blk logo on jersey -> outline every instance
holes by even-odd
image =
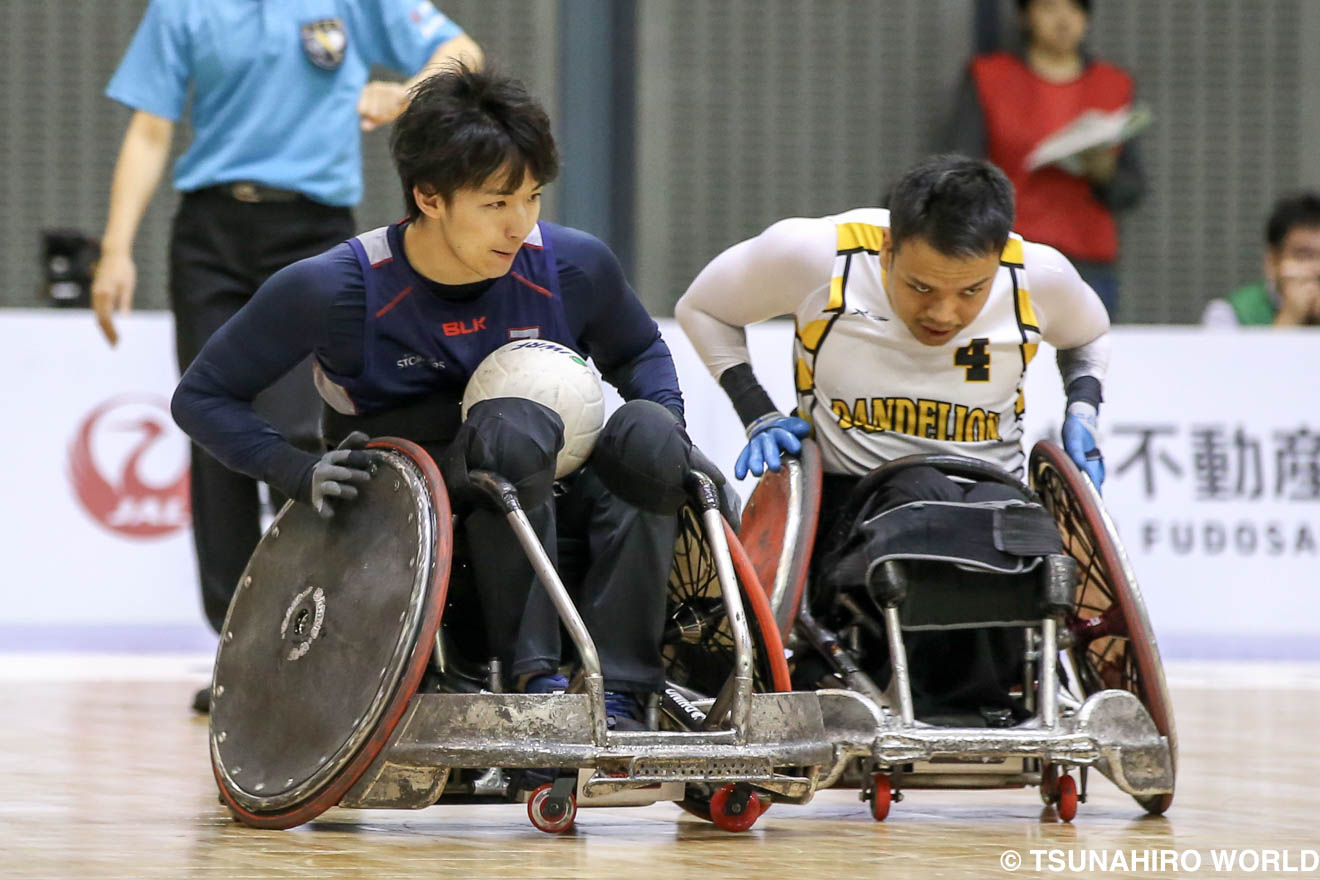
[[[999,413],[938,400],[898,398],[886,398],[858,398],[850,404],[846,400],[832,399],[831,407],[840,427],[845,430],[857,429],[870,433],[886,431],[948,442],[977,442],[1002,440],[999,429]]]
[[[186,438],[173,426],[166,401],[144,395],[124,395],[104,402],[84,418],[69,449],[69,478],[81,505],[99,524],[116,533],[136,538],[165,536],[188,525],[190,512],[188,481],[188,446]]]
[[[483,331],[487,329],[486,320],[486,316],[482,316],[470,321],[443,322],[442,329],[446,336],[455,336],[466,335]]]
[[[301,29],[301,39],[304,50],[311,62],[318,67],[325,70],[336,70],[342,63],[346,55],[347,37],[343,21],[339,18],[330,18],[304,24]]]

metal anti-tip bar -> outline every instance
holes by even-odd
[[[688,487],[701,512],[702,521],[720,585],[724,606],[735,648],[735,656],[732,688],[725,687],[708,718],[708,723],[720,722],[727,702],[731,727],[741,735],[746,733],[751,701],[753,666],[753,650],[749,628],[724,529],[724,523],[719,504],[719,489],[710,477],[694,469],[688,476]]]
[[[1057,670],[1058,655],[1057,634],[1057,622],[1052,616],[1042,620],[1040,659],[1040,678],[1039,711],[1041,724],[1045,729],[1053,728],[1057,722],[1058,675]]]
[[[893,678],[899,702],[900,717],[904,726],[912,726],[915,719],[906,652],[899,619],[899,611],[897,607],[889,606],[884,609],[886,629],[889,640],[891,662],[893,669]]]
[[[470,473],[470,480],[500,506],[540,581],[544,586],[577,649],[582,666],[586,691],[592,716],[593,740],[599,745],[606,745],[607,725],[603,680],[598,653],[591,637],[573,602],[521,506],[516,490],[504,477],[489,471],[475,470]]]

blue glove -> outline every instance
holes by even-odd
[[[1095,440],[1098,433],[1096,408],[1088,403],[1078,402],[1069,405],[1062,431],[1062,437],[1064,448],[1076,465],[1090,478],[1096,489],[1100,490],[1104,480],[1105,470],[1103,458]]]
[[[756,476],[761,476],[767,470],[779,472],[781,452],[795,454],[801,451],[800,439],[809,436],[811,425],[802,419],[774,413],[760,418],[749,427],[749,442],[739,455],[735,465],[735,477],[740,480],[745,478],[749,471]]]

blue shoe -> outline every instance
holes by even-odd
[[[638,731],[647,729],[643,719],[643,714],[641,705],[634,694],[627,692],[605,691],[605,704],[607,719],[607,726],[610,730],[629,731]]]
[[[528,680],[524,688],[524,692],[530,694],[541,694],[562,693],[566,692],[570,681],[563,675],[558,673],[537,675]]]

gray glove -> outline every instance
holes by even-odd
[[[310,503],[322,518],[329,519],[335,514],[329,498],[348,500],[358,497],[358,489],[352,484],[369,481],[370,455],[364,450],[369,438],[362,431],[354,431],[345,438],[336,449],[325,453],[314,467],[312,474]]]

